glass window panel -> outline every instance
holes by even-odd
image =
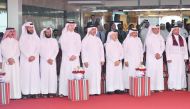
[[[7,0],[1,0],[0,3],[0,22],[1,20],[0,27],[0,32],[4,32],[7,26]]]

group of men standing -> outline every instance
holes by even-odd
[[[21,97],[26,98],[31,97],[38,98],[40,93],[45,97],[49,96],[52,97],[58,92],[60,96],[68,96],[68,85],[67,83],[68,79],[73,79],[74,75],[73,76],[72,71],[80,65],[80,61],[79,57],[82,49],[83,53],[82,57],[86,72],[92,72],[90,73],[86,73],[86,77],[92,80],[89,84],[91,94],[100,94],[100,86],[98,82],[101,76],[101,67],[104,63],[104,52],[103,45],[98,37],[95,37],[97,32],[96,28],[89,28],[87,35],[81,43],[81,37],[78,33],[74,32],[76,26],[75,22],[67,22],[64,29],[62,30],[62,34],[59,41],[52,37],[52,28],[48,27],[43,29],[41,32],[40,37],[36,34],[35,28],[32,22],[28,22],[22,25],[22,31],[19,41],[16,36],[16,32],[14,28],[7,28],[2,41],[0,49],[1,51],[1,56],[0,60],[2,63],[2,70],[6,73],[5,80],[10,83],[11,93],[11,99],[20,99]],[[57,78],[56,59],[59,49],[58,42],[60,43],[62,52],[62,58],[61,69],[59,78]],[[57,79],[59,79],[59,90],[57,90]],[[94,54],[98,54],[95,57]]]
[[[11,91],[11,99],[20,99],[22,96],[26,98],[31,96],[37,98],[40,93],[46,98],[48,94],[51,97],[58,92],[60,96],[68,96],[68,79],[74,79],[72,72],[76,67],[80,66],[80,55],[82,59],[82,64],[85,70],[85,76],[89,81],[89,91],[90,95],[100,95],[100,90],[102,67],[105,63],[106,58],[106,89],[108,93],[112,93],[115,91],[124,91],[125,89],[129,89],[129,76],[135,76],[137,72],[135,70],[139,65],[143,64],[143,53],[146,52],[146,62],[147,74],[151,79],[151,91],[158,91],[162,92],[164,90],[163,69],[163,53],[165,50],[168,64],[169,79],[168,82],[169,89],[174,90],[186,89],[186,82],[185,63],[188,59],[188,51],[186,41],[180,34],[180,27],[174,27],[169,34],[166,43],[160,33],[160,28],[157,26],[150,26],[143,44],[141,40],[138,36],[138,31],[135,29],[131,29],[128,34],[122,45],[118,39],[118,32],[114,31],[109,31],[105,45],[105,54],[104,51],[104,46],[98,36],[97,38],[97,27],[90,25],[87,30],[87,34],[81,42],[81,37],[78,33],[74,32],[76,26],[75,22],[71,21],[66,23],[66,24],[62,31],[62,35],[60,36],[59,41],[52,37],[52,28],[48,27],[43,29],[41,32],[40,37],[36,33],[34,25],[30,22],[25,23],[22,27],[22,31],[19,41],[14,28],[7,28],[0,46],[1,56],[0,60],[2,63],[2,68],[6,73],[6,81],[10,81]],[[60,46],[61,44],[62,56],[61,69],[59,78],[57,78],[56,57],[59,51],[58,41]],[[57,85],[57,79],[59,80],[59,85]]]

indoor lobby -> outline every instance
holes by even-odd
[[[0,109],[106,109],[189,109],[190,107],[190,30],[190,0],[0,0]],[[33,51],[38,53],[37,57],[31,55],[28,59],[28,55],[33,53],[28,50],[34,50],[31,46],[35,46],[36,42],[28,40],[22,41],[28,38],[23,36],[26,29],[25,36],[30,36],[28,28],[33,27],[36,36],[40,43],[38,43],[39,49]],[[25,96],[22,85],[29,79],[30,82],[23,88],[30,87],[28,90],[32,90],[31,86],[37,85],[40,91],[36,94],[30,93]],[[24,56],[30,63],[30,57],[34,57],[32,61],[38,59],[37,69],[30,64],[22,68],[22,60]],[[46,48],[45,55],[51,52],[56,54],[51,61],[48,56],[47,63],[53,66],[46,66],[43,62],[44,57],[42,56],[43,52],[42,47]],[[45,83],[53,85],[55,93],[43,94],[43,89]],[[17,81],[19,88],[20,98],[11,98],[15,86],[14,81]],[[12,30],[15,32],[15,37],[9,37],[16,40],[16,47],[11,44],[13,42],[4,43]],[[39,79],[33,78],[33,73],[28,74],[26,78],[21,75],[23,74],[22,69],[29,71],[39,70],[37,75]],[[154,29],[159,29],[158,36],[163,36],[161,39],[153,38],[148,41],[148,37],[154,34]],[[131,32],[136,32],[138,40],[135,45],[132,39],[128,41],[128,37],[132,37]],[[46,35],[46,30],[51,30],[50,37],[55,43],[56,51]],[[47,81],[42,80],[43,74],[43,70],[54,73],[54,75],[48,74]],[[17,63],[18,72],[13,68],[9,67],[12,65],[9,59],[13,59],[13,65]],[[95,27],[95,35],[97,39],[88,39]],[[117,33],[117,45],[115,45],[112,34]],[[10,52],[6,52],[6,48],[15,53],[18,45],[18,56]],[[72,35],[80,36],[80,42],[76,42],[75,36],[69,39]],[[152,86],[158,86],[161,84],[162,89],[154,90]],[[74,24],[73,32],[71,34],[68,26]],[[109,91],[110,86],[112,90],[112,86],[117,87],[122,86],[122,88]],[[173,32],[176,27],[178,30],[179,39]],[[76,52],[74,59],[68,58],[71,54]],[[107,48],[108,44],[112,44],[112,39],[114,43],[110,48],[110,52]],[[71,62],[77,58],[77,67]],[[92,60],[95,61],[100,60],[100,62],[89,64]],[[59,90],[66,90],[67,94],[65,95]],[[138,60],[138,66],[132,63]],[[98,93],[92,93],[92,90],[98,90]],[[137,54],[139,54],[140,59],[135,59]],[[10,58],[5,56],[6,53],[9,53]],[[149,55],[149,51],[156,54]],[[54,66],[54,70],[48,69]],[[134,76],[130,75],[134,70]],[[62,84],[68,84],[63,88]],[[25,54],[22,50],[28,51]],[[118,54],[120,48],[123,49]],[[133,53],[138,50],[141,52]],[[70,78],[68,73],[73,76]],[[120,70],[113,68],[118,68],[119,65]],[[8,75],[10,79],[6,80]],[[68,79],[64,80],[67,75]],[[55,83],[50,84],[53,80]],[[116,58],[116,54],[120,55]],[[5,64],[9,64],[8,68]],[[96,66],[89,70],[92,66]],[[31,79],[34,80],[32,84]],[[12,78],[16,77],[17,80]],[[147,43],[151,43],[149,46]],[[139,47],[140,49],[134,47]],[[157,80],[161,76],[161,78]]]

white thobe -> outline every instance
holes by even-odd
[[[49,94],[47,93],[53,94],[57,92],[57,76],[56,61],[56,57],[58,53],[58,49],[59,51],[57,40],[53,38],[43,38],[41,39],[40,54],[40,63],[41,79],[41,93],[44,94]],[[53,64],[51,66],[48,62],[47,63],[48,59],[52,59],[53,60]]]
[[[31,94],[39,94],[40,92],[40,81],[39,64],[39,56],[40,44],[40,40],[39,38],[34,36],[35,35],[28,35],[26,36],[22,36],[19,42],[19,46],[21,51],[20,61],[20,65],[21,87],[22,94],[26,95]],[[28,60],[30,56],[35,56],[35,60],[31,62],[28,61]]]
[[[123,54],[123,50],[122,46],[119,41],[115,42],[113,41],[111,41],[105,44],[107,45],[105,46],[106,50],[106,60],[107,58],[106,63],[106,91],[108,92],[112,92],[116,90],[124,90],[123,81],[122,64]],[[120,62],[119,66],[115,66],[114,63],[119,60],[120,60],[121,64]]]
[[[79,58],[81,49],[81,38],[79,34],[74,32],[67,32],[62,34],[66,34],[64,36],[60,38],[59,42],[61,46],[62,52],[62,59],[60,75],[59,80],[59,94],[61,95],[68,96],[68,79],[73,79],[73,75],[72,72],[76,67],[80,66]],[[73,61],[71,61],[69,60],[72,55],[76,56],[76,59]]]
[[[83,39],[82,44],[82,59],[83,63],[88,62],[89,65],[88,68],[85,68],[85,76],[89,81],[89,92],[91,95],[96,94],[100,94],[100,89],[101,73],[101,62],[104,62],[104,50],[103,45],[101,41],[98,37],[89,35],[90,36],[87,36]]]
[[[186,80],[185,64],[184,60],[188,59],[188,56],[187,45],[184,37],[181,38],[183,38],[184,46],[185,47],[180,47],[178,39],[178,36],[175,36],[175,38],[178,44],[178,46],[174,46],[173,43],[173,41],[172,36],[169,36],[167,41],[166,44],[166,54],[167,60],[171,60],[173,62],[169,63],[168,64],[168,74],[169,72],[168,85],[169,89],[175,89],[179,90],[183,88],[186,88],[187,87]]]
[[[162,55],[165,49],[165,43],[163,38],[160,34],[160,36],[149,36],[149,40],[148,37],[145,43],[146,51],[146,66],[147,70],[146,72],[148,77],[150,77],[150,86],[151,90],[164,90],[164,86],[163,69],[163,57]],[[161,57],[161,58],[157,60],[155,57],[156,52],[157,53],[159,53]]]
[[[19,44],[17,40],[13,38],[7,38],[3,40],[2,39],[1,46],[1,53],[3,58],[2,67],[3,71],[7,74],[5,76],[5,80],[9,82],[10,84],[10,98],[13,99],[20,99],[21,97],[20,80],[20,76],[19,59],[20,53]],[[15,62],[13,65],[9,65],[8,60],[9,58],[13,58]]]
[[[137,38],[132,37],[128,37],[127,40],[126,38],[123,44],[124,54],[124,62],[128,62],[128,66],[127,68],[124,64],[123,72],[123,76],[124,86],[125,89],[129,89],[129,77],[131,76],[135,76],[136,74],[136,68],[138,68],[141,63],[142,61],[143,63],[143,48],[142,43],[140,39],[141,38],[135,37]]]

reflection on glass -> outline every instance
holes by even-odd
[[[24,5],[22,6],[23,16],[23,23],[28,22],[26,21],[30,21],[33,22],[36,28],[37,33],[39,34],[41,30],[45,27],[53,27],[51,28],[61,30],[63,28],[64,24],[64,10],[60,10],[47,8],[32,6]]]
[[[0,22],[1,20],[0,27],[0,32],[4,32],[7,26],[7,0],[0,0]]]

